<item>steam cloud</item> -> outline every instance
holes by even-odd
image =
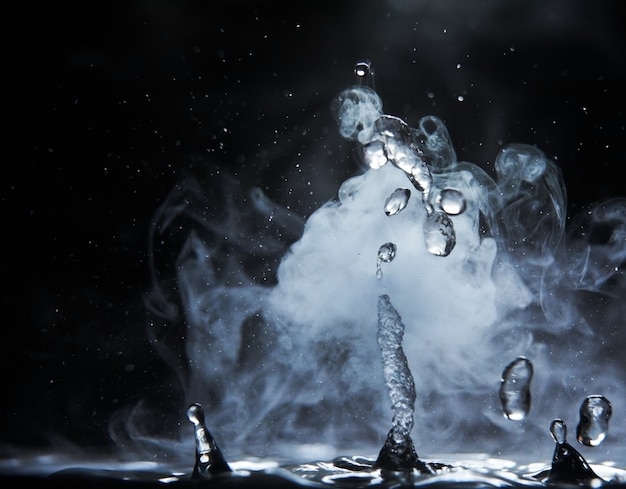
[[[156,319],[150,331],[153,340],[172,361],[183,358],[180,374],[187,395],[180,407],[196,401],[205,407],[207,422],[227,454],[268,455],[298,455],[293,447],[319,445],[368,454],[376,453],[384,441],[392,417],[376,340],[378,296],[389,295],[405,324],[404,350],[415,380],[417,396],[413,439],[420,456],[441,452],[520,453],[545,443],[546,458],[553,452],[548,431],[552,419],[564,418],[573,428],[581,400],[590,393],[608,396],[616,412],[622,412],[626,399],[623,355],[616,354],[624,348],[623,313],[624,282],[620,267],[626,258],[626,198],[601,202],[567,223],[566,191],[560,169],[536,147],[516,143],[503,148],[495,162],[495,179],[475,164],[458,160],[444,123],[428,115],[411,132],[422,142],[433,176],[430,200],[435,203],[443,191],[455,190],[465,196],[465,211],[452,217],[457,243],[448,257],[433,256],[425,248],[422,227],[427,212],[419,198],[411,197],[405,209],[388,216],[384,204],[396,189],[411,187],[405,172],[389,164],[344,181],[335,198],[304,220],[269,200],[260,189],[244,190],[222,170],[207,169],[207,175],[188,177],[176,188],[156,214],[153,245],[155,287],[149,302]],[[381,99],[370,89],[356,88],[341,94],[333,106],[341,135],[363,147],[376,131],[375,124],[383,113]],[[532,406],[525,420],[514,423],[503,416],[497,392],[502,368],[521,355],[533,362]],[[172,356],[166,333],[178,320],[185,324],[184,353]],[[626,438],[626,420],[615,415],[605,446],[608,453]],[[376,276],[378,249],[388,241],[398,246],[394,261],[382,264],[382,278]],[[165,250],[177,252],[175,260]]]

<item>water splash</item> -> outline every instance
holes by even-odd
[[[600,445],[605,438],[607,433],[609,421],[612,415],[612,406],[608,399],[600,395],[593,395],[585,398],[581,405],[579,415],[580,413],[579,421],[577,425],[576,434],[578,442],[584,445],[594,447]]]
[[[530,384],[533,376],[533,367],[531,361],[524,357],[518,357],[506,366],[502,374],[499,395],[504,415],[510,420],[517,421],[524,419],[530,410],[531,400]]]
[[[419,460],[410,434],[414,423],[413,414],[416,398],[415,383],[402,347],[402,340],[405,328],[400,316],[391,303],[389,296],[383,295],[378,298],[378,325],[377,340],[382,354],[383,372],[392,405],[393,414],[392,427],[380,452],[375,465],[384,469],[392,471],[410,471],[417,469],[425,473],[433,472],[425,463]]]
[[[204,419],[204,412],[200,404],[195,403],[190,405],[187,411],[188,420],[194,424],[194,434],[196,450],[196,459],[194,468],[192,478],[210,478],[215,475],[231,472],[231,469],[225,459],[214,438],[206,427]]]
[[[395,258],[397,247],[394,243],[389,242],[382,245],[381,246],[378,251],[377,263],[376,272],[376,278],[381,279],[383,275],[382,268],[382,262],[389,263]]]
[[[602,483],[606,482],[596,474],[588,463],[579,452],[578,452],[566,441],[567,429],[565,422],[560,419],[556,419],[551,422],[550,432],[556,444],[550,471],[546,481],[550,484],[588,484],[592,487],[597,487]]]

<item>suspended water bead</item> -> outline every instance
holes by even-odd
[[[407,206],[411,193],[409,189],[401,188],[397,188],[387,199],[385,203],[384,210],[386,215],[390,216],[398,214],[401,211]]]
[[[456,237],[452,221],[448,215],[442,211],[437,211],[428,213],[424,222],[424,240],[426,248],[431,254],[439,256],[448,256],[456,244]]]
[[[506,366],[502,374],[499,395],[503,413],[509,420],[518,421],[524,419],[530,410],[531,402],[530,384],[533,376],[533,367],[531,362],[525,357],[518,357]]]
[[[594,447],[600,445],[606,436],[608,428],[608,424],[612,414],[612,406],[608,399],[600,395],[593,395],[585,398],[581,405],[579,421],[577,427],[576,434],[578,442],[584,445]]]
[[[455,189],[443,189],[438,195],[436,199],[436,204],[445,212],[449,215],[458,215],[463,213],[466,209],[467,204],[464,195],[459,191]]]
[[[365,61],[360,61],[355,64],[354,71],[355,75],[359,78],[364,78],[371,74],[371,62],[368,60],[363,60]]]
[[[230,468],[216,442],[206,427],[204,417],[204,412],[200,404],[196,403],[190,405],[187,411],[187,416],[194,426],[194,433],[196,452],[196,459],[194,468],[192,478],[209,478],[214,475],[231,472]]]
[[[381,266],[382,262],[388,263],[392,261],[395,257],[397,246],[393,243],[389,242],[384,244],[379,248],[378,253],[377,263],[376,276],[379,280],[383,275]]]
[[[590,484],[593,488],[605,481],[594,472],[582,455],[578,452],[566,441],[567,429],[565,422],[561,419],[556,419],[551,422],[550,432],[556,444],[550,471],[548,476],[546,482],[550,484]]]

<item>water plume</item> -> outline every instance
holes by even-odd
[[[403,346],[418,398],[413,420],[419,428],[415,441],[418,451],[524,451],[528,444],[544,438],[547,423],[585,389],[606,393],[618,404],[626,399],[623,377],[624,362],[603,339],[608,328],[622,347],[626,337],[618,326],[624,311],[622,301],[614,300],[599,321],[589,312],[592,301],[603,301],[614,290],[623,298],[623,281],[620,270],[626,256],[626,206],[622,198],[596,205],[567,231],[566,188],[560,168],[536,147],[510,143],[496,157],[494,177],[473,163],[458,160],[445,124],[434,116],[424,116],[415,127],[383,112],[382,98],[363,83],[340,93],[331,105],[341,135],[356,146],[366,170],[342,183],[335,197],[303,220],[256,190],[245,190],[221,169],[185,178],[156,213],[152,249],[155,286],[150,302],[155,318],[150,334],[167,351],[167,329],[178,322],[184,337],[180,354],[171,356],[185,388],[186,404],[196,399],[206,407],[213,425],[235,454],[297,456],[298,446],[317,447],[320,456],[355,447],[375,454],[383,443],[390,406],[376,337],[379,296],[389,297],[405,325]],[[533,409],[517,424],[502,416],[497,392],[503,369],[516,357],[528,358],[533,364]],[[626,423],[615,419],[611,437],[626,438]],[[393,260],[380,259],[381,242],[394,244]],[[372,266],[377,257],[385,263],[384,275]],[[409,199],[406,187],[411,186],[423,197]],[[178,249],[174,267],[166,259]],[[429,247],[429,235],[441,240]]]

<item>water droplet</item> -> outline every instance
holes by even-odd
[[[378,279],[382,278],[382,270],[381,266],[382,262],[388,263],[392,261],[395,257],[397,246],[393,243],[389,242],[384,244],[379,248],[378,255],[377,263],[376,276]]]
[[[500,389],[499,394],[504,415],[510,420],[517,421],[524,419],[529,411],[531,403],[530,383],[533,375],[533,367],[531,362],[525,357],[518,357],[506,366],[502,374]]]
[[[576,434],[578,442],[584,445],[594,447],[600,445],[605,438],[608,428],[608,424],[612,414],[612,406],[608,399],[600,395],[593,395],[586,398],[581,405],[579,422],[577,426]]]
[[[387,199],[385,203],[384,210],[386,215],[391,216],[396,214],[403,210],[406,207],[411,194],[410,189],[401,188],[397,188]]]
[[[556,419],[551,422],[550,430],[551,434],[555,441],[556,445],[550,471],[546,482],[550,484],[584,484],[590,487],[599,487],[603,481],[593,470],[584,457],[571,446],[566,440],[566,434],[567,430],[565,422],[560,419]]]
[[[456,238],[452,221],[446,213],[441,211],[436,211],[428,214],[424,223],[424,236],[426,248],[431,254],[439,256],[448,256],[456,244]]]
[[[464,195],[460,191],[453,189],[443,189],[437,197],[437,203],[441,209],[449,215],[458,215],[464,212],[466,208],[466,201]]]
[[[368,59],[364,61],[360,61],[355,64],[354,71],[355,75],[360,78],[363,78],[369,75],[371,71],[371,63]]]

